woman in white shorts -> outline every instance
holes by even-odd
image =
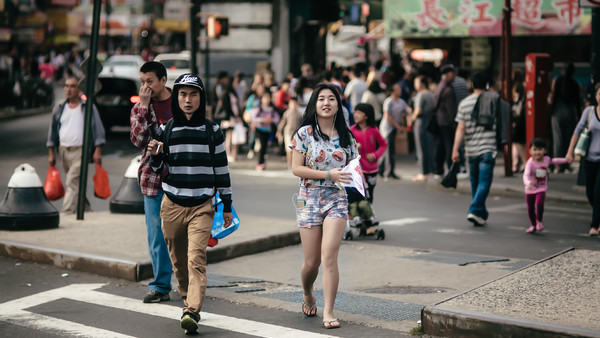
[[[341,327],[341,322],[332,315],[339,282],[339,272],[337,262],[338,254],[348,215],[348,204],[344,189],[341,188],[341,183],[347,183],[351,181],[350,173],[340,171],[348,162],[358,156],[357,144],[342,115],[342,105],[338,90],[333,85],[319,84],[315,89],[307,105],[304,117],[300,127],[292,138],[292,173],[301,178],[299,195],[297,202],[297,216],[304,256],[304,262],[300,272],[303,290],[302,312],[307,316],[315,316],[317,312],[316,301],[313,291],[313,286],[318,274],[319,266],[323,263],[323,293],[324,297],[323,326],[328,329]]]

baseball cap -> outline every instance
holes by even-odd
[[[445,74],[449,72],[454,72],[455,70],[454,66],[451,64],[447,64],[443,66],[442,66],[440,70],[441,70],[441,74]]]
[[[189,73],[185,74],[183,74],[178,77],[175,81],[174,83],[174,87],[185,86],[195,87],[201,90],[201,91],[205,91],[204,90],[203,84],[201,80],[197,75]]]

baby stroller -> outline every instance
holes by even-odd
[[[349,207],[349,216],[343,238],[345,240],[351,240],[355,237],[374,237],[378,240],[385,240],[385,231],[379,227],[379,223],[370,204],[367,200],[356,188],[346,187]]]

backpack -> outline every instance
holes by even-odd
[[[497,93],[485,91],[478,97],[470,117],[477,123],[475,125],[482,126],[487,130],[492,130],[495,124],[496,128],[496,143],[498,148],[499,148],[508,143],[508,127],[510,115],[510,106]],[[489,105],[490,109],[485,109],[484,105]]]

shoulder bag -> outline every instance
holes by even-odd
[[[591,133],[589,129],[589,125],[591,120],[592,115],[595,114],[596,107],[592,107],[592,111],[588,113],[588,117],[587,121],[586,126],[581,134],[577,143],[575,147],[574,153],[579,156],[582,157],[586,156],[589,146],[591,137]]]

